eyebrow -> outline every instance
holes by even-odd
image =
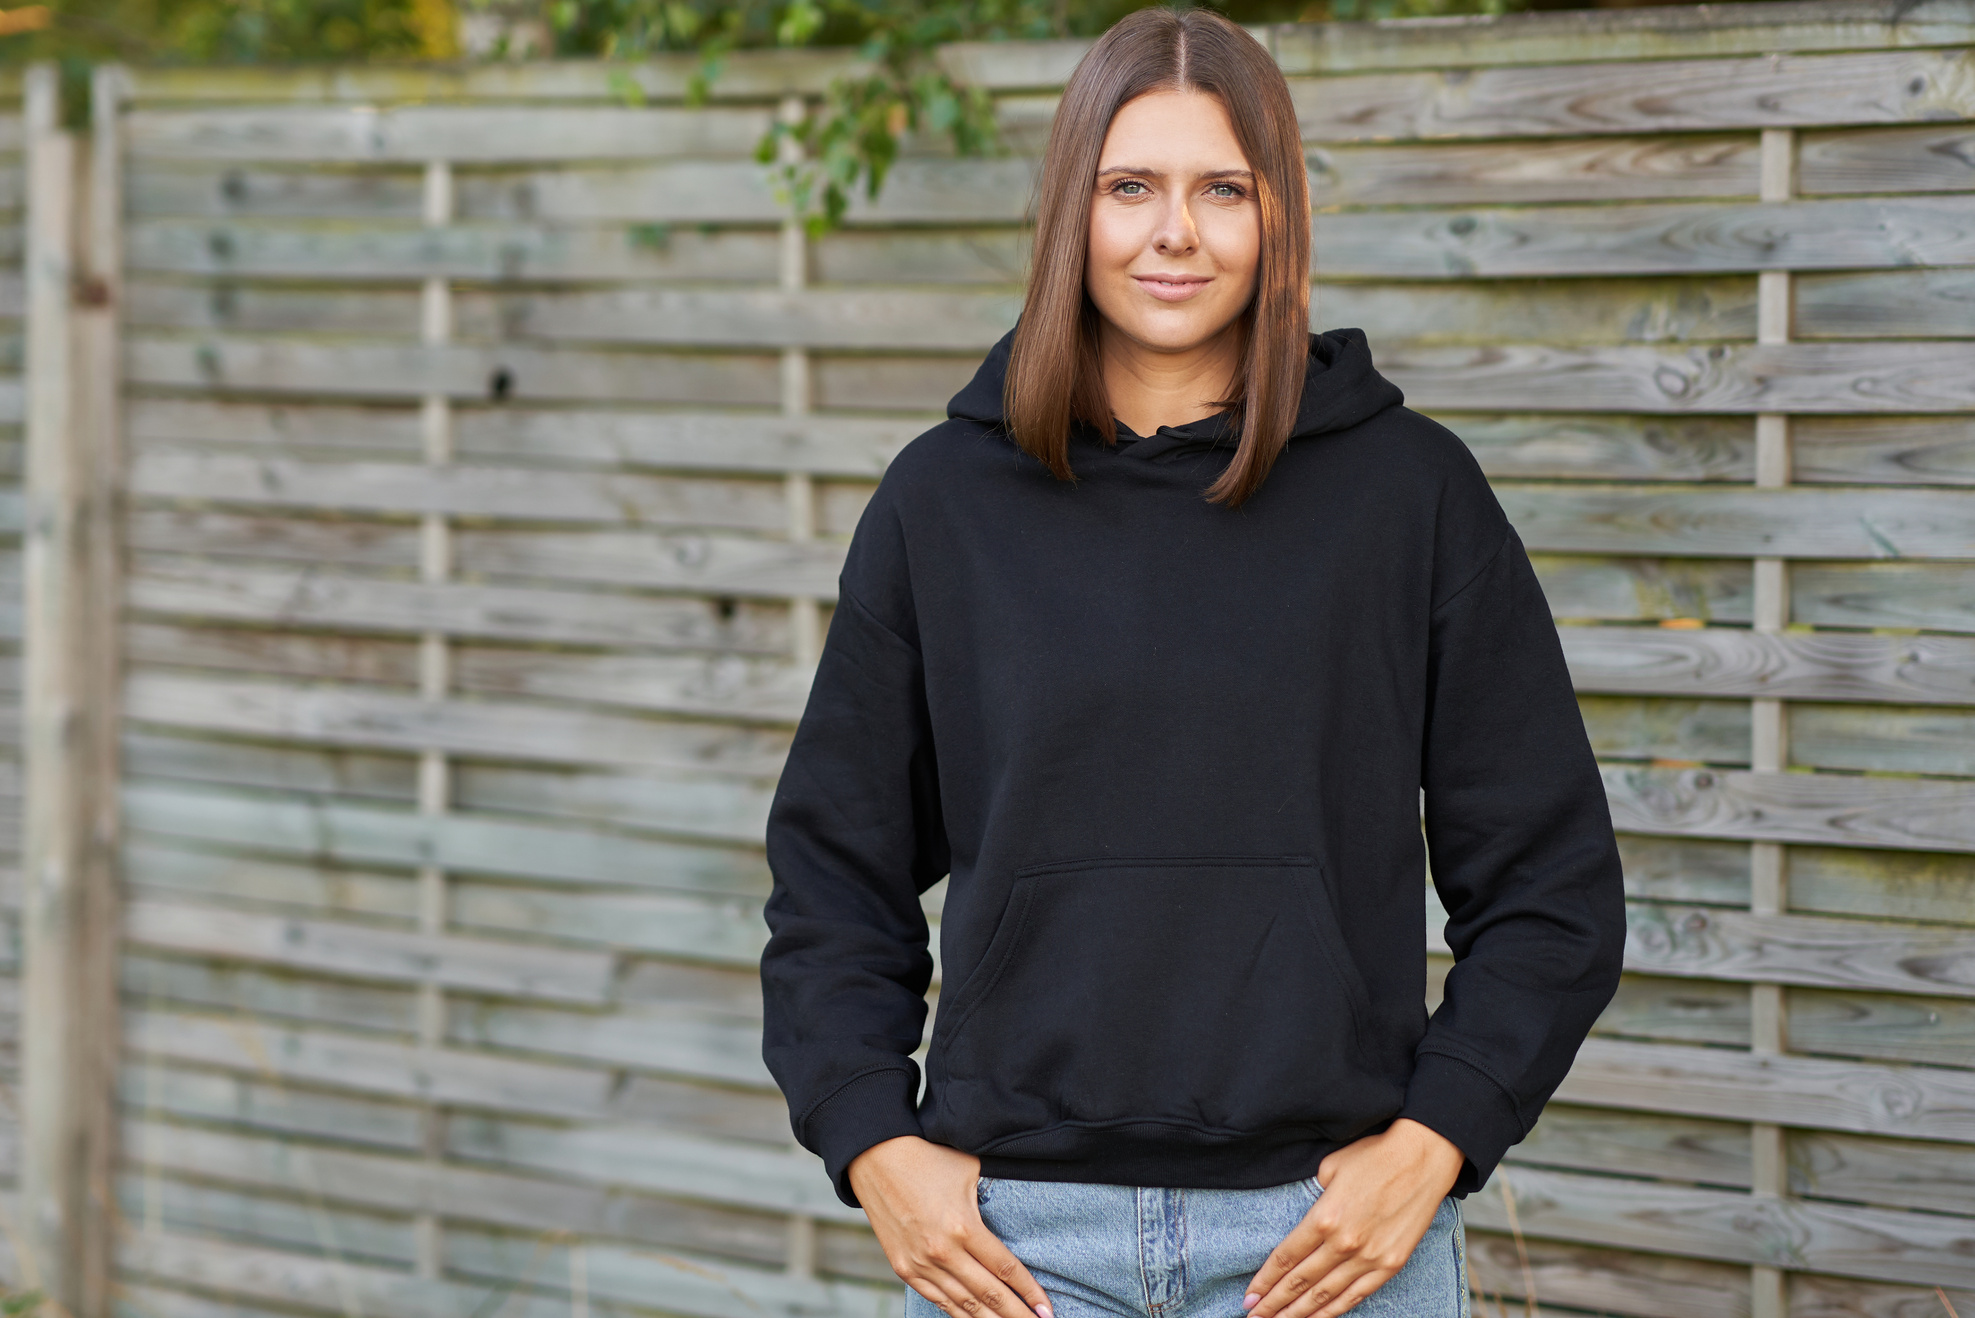
[[[1132,174],[1155,178],[1163,178],[1167,175],[1162,171],[1146,168],[1127,166],[1116,166],[1099,171],[1097,177],[1101,178],[1116,174]],[[1231,168],[1204,172],[1196,177],[1207,179],[1238,178],[1252,180],[1253,172],[1247,169],[1235,169]]]

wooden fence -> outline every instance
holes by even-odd
[[[871,1237],[799,1150],[758,1054],[762,818],[831,604],[844,541],[887,458],[934,417],[1018,308],[1030,165],[1077,44],[955,47],[945,58],[996,95],[1011,155],[958,161],[917,143],[877,203],[817,240],[786,224],[750,152],[774,114],[797,115],[845,63],[814,54],[733,58],[706,108],[682,104],[690,65],[99,72],[93,139],[94,274],[77,287],[118,316],[84,346],[123,388],[121,418],[83,408],[123,499],[95,603],[119,609],[120,792],[121,986],[113,1307],[130,1315],[892,1316],[900,1293]],[[1302,111],[1316,204],[1317,320],[1366,327],[1383,369],[1473,446],[1539,563],[1623,835],[1632,928],[1626,983],[1539,1129],[1467,1208],[1480,1309],[1685,1318],[1930,1318],[1975,1300],[1975,462],[1975,3],[1784,3],[1265,31]]]

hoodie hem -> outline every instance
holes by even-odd
[[[1095,1142],[1076,1158],[1027,1158],[994,1153],[980,1153],[981,1173],[998,1179],[1089,1183],[1184,1189],[1261,1189],[1312,1177],[1325,1157],[1348,1141],[1315,1135],[1286,1137],[1279,1132],[1207,1145],[1190,1145],[1166,1142],[1150,1131],[1141,1138],[1108,1138]],[[1170,1139],[1171,1125],[1158,1127]]]

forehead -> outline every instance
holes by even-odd
[[[1198,91],[1163,91],[1145,93],[1122,105],[1111,122],[1100,155],[1099,169],[1121,166],[1158,169],[1162,172],[1203,171],[1249,167],[1224,106],[1218,98]]]

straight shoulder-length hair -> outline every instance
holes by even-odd
[[[1108,30],[1083,57],[1068,82],[1054,118],[1036,191],[1035,234],[1031,273],[1004,386],[1004,415],[1013,440],[1061,479],[1074,480],[1067,452],[1071,428],[1079,420],[1109,437],[1115,427],[1099,364],[1099,313],[1085,291],[1092,199],[1103,143],[1118,109],[1148,91],[1187,91],[1212,95],[1223,104],[1252,171],[1260,224],[1260,250],[1255,293],[1239,324],[1243,344],[1230,398],[1219,400],[1241,436],[1228,468],[1205,492],[1215,502],[1237,507],[1257,491],[1287,441],[1300,404],[1308,353],[1310,245],[1310,202],[1298,121],[1287,84],[1268,52],[1241,28],[1209,10],[1176,11],[1161,7],[1135,11]]]

